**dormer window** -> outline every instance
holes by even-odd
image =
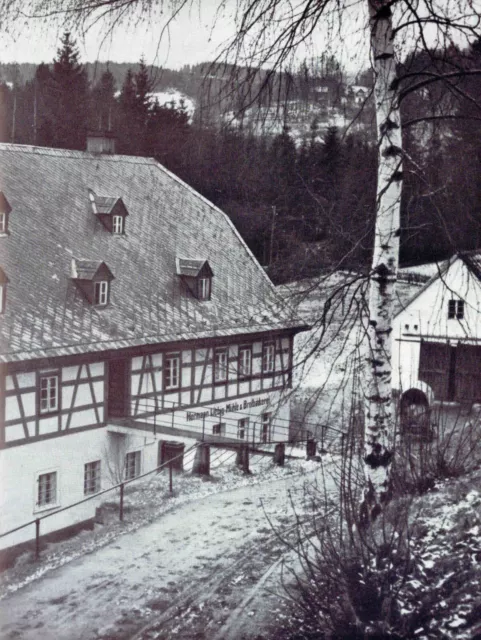
[[[7,287],[8,279],[2,268],[0,266],[0,314],[3,314],[5,310],[6,300],[6,291]]]
[[[97,307],[104,307],[108,305],[110,301],[110,284],[114,277],[107,265],[103,262],[84,260],[78,260],[74,259],[72,262],[72,270],[71,277],[73,281],[89,303]]]
[[[106,229],[111,233],[117,235],[123,235],[125,232],[125,226],[126,218],[129,214],[127,209],[121,197],[111,197],[99,196],[89,189],[89,198],[92,211]]]
[[[181,279],[185,286],[185,290],[186,294],[199,300],[206,301],[211,299],[212,289],[212,284],[213,272],[207,260],[200,260],[176,258],[176,273]]]
[[[202,277],[198,279],[198,300],[210,300],[211,278],[207,277]]]
[[[123,232],[123,225],[124,219],[121,215],[119,215],[113,216],[112,232],[115,234],[122,234]]]
[[[4,236],[8,234],[8,229],[9,215],[11,211],[10,205],[4,194],[0,190],[0,236]]]
[[[109,282],[105,280],[94,282],[94,304],[100,306],[104,306],[108,304]]]

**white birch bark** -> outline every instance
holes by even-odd
[[[396,63],[394,57],[392,19],[389,0],[368,0],[371,32],[371,52],[375,74],[374,98],[375,96],[378,152],[377,206],[375,232],[375,243],[369,289],[369,315],[367,367],[368,381],[365,410],[364,465],[366,480],[366,487],[361,513],[370,522],[381,512],[383,502],[389,500],[390,488],[390,472],[394,434],[394,416],[391,385],[391,341],[394,292],[398,265],[400,226],[400,200],[402,179],[401,164],[401,148],[402,144],[399,106],[392,84],[396,77]]]

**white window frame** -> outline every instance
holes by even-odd
[[[7,233],[8,229],[8,214],[5,212],[0,212],[0,235],[4,235]]]
[[[219,423],[213,424],[212,429],[212,434],[214,435],[225,436],[226,428],[226,423],[220,422],[222,423]]]
[[[164,382],[166,390],[176,389],[180,388],[181,362],[180,353],[166,353],[164,360]]]
[[[58,469],[51,469],[49,470],[45,470],[36,474],[35,485],[35,503],[34,510],[35,512],[47,510],[58,507],[59,505],[59,494]],[[50,482],[51,486],[47,494],[47,488],[45,487],[41,492],[42,482]],[[48,494],[51,499],[48,501],[44,501]],[[52,479],[54,479],[53,488],[52,490]]]
[[[101,460],[95,460],[84,465],[84,495],[92,495],[98,493],[101,489]]]
[[[132,480],[141,475],[141,450],[134,450],[136,451],[127,452],[125,455],[125,459],[124,480]]]
[[[38,386],[39,384],[39,410],[40,414],[50,414],[58,411],[60,407],[59,401],[60,399],[60,377],[59,372],[40,372]]]
[[[271,438],[272,422],[273,417],[271,412],[266,412],[262,414],[261,421],[261,442],[266,443],[270,442]]]
[[[220,349],[214,351],[214,382],[223,382],[227,381],[228,365],[228,349]]]
[[[109,281],[105,280],[94,281],[94,304],[97,306],[105,306],[108,304],[109,296]]]
[[[238,362],[238,374],[239,378],[246,378],[252,375],[252,348],[249,346],[245,346],[243,347],[239,347]]]
[[[248,417],[246,418],[242,418],[238,420],[237,427],[237,438],[241,440],[245,440],[248,435],[249,427],[249,419]]]
[[[274,342],[268,342],[263,344],[262,365],[262,373],[273,373],[275,370],[275,361],[276,351]]]
[[[211,295],[211,278],[207,276],[203,276],[198,278],[197,288],[198,292],[198,300],[209,300]]]
[[[124,233],[124,217],[119,215],[114,215],[112,219],[112,233],[120,235]]]

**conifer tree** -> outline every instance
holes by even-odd
[[[61,46],[57,52],[57,56],[54,60],[50,80],[50,89],[48,98],[49,108],[52,117],[53,135],[53,143],[56,147],[72,149],[84,149],[86,136],[88,107],[88,83],[86,71],[80,63],[78,49],[75,41],[69,32],[65,32],[61,40]]]

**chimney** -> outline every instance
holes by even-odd
[[[116,136],[110,131],[91,131],[87,133],[87,152],[95,154],[115,154],[116,150]]]

